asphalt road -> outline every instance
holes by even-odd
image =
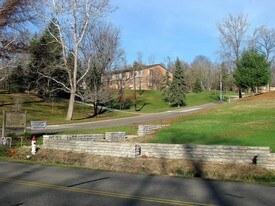
[[[67,130],[83,130],[94,129],[110,127],[123,126],[125,126],[133,124],[142,124],[146,122],[148,122],[160,120],[174,117],[192,113],[196,112],[217,106],[217,105],[222,104],[220,102],[216,103],[207,104],[189,108],[170,111],[158,113],[143,114],[139,116],[125,118],[113,119],[109,120],[92,122],[82,123],[67,124],[57,125],[48,125],[47,130],[49,133]]]
[[[212,181],[197,179],[189,179],[170,177],[149,176],[143,175],[119,173],[94,171],[86,169],[78,169],[54,167],[17,163],[4,162],[0,161],[0,206],[18,206],[25,205],[35,206],[90,205],[94,205],[98,206],[103,205],[121,206],[162,205],[222,205],[226,206],[237,205],[262,206],[275,205],[275,186],[256,185],[248,184],[225,182]]]

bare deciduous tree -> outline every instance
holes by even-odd
[[[23,25],[27,22],[35,19],[35,15],[34,14],[30,8],[31,4],[34,3],[34,0],[0,0],[0,29],[7,28],[19,30],[22,29],[22,25]]]
[[[154,57],[156,56],[152,54],[148,57],[148,61],[149,65],[151,65],[155,64],[156,57]]]
[[[223,21],[217,23],[217,27],[220,33],[220,40],[222,47],[225,51],[223,52],[231,52],[233,59],[234,57],[233,61],[237,61],[241,55],[242,49],[244,45],[246,36],[245,36],[248,29],[249,25],[247,18],[247,17],[242,15],[234,16],[230,14],[226,17],[225,17]]]
[[[255,30],[252,42],[253,42],[253,44],[252,46],[256,47],[256,48],[265,53],[267,61],[273,61],[274,59],[275,38],[275,32],[274,28],[270,29],[263,25]]]
[[[255,48],[260,51],[264,53],[266,56],[266,61],[270,62],[270,63],[274,62],[275,58],[274,52],[275,50],[275,32],[274,28],[268,28],[264,25],[263,25],[258,28],[256,28],[252,38],[251,39],[249,43],[250,43],[249,47]],[[270,85],[269,84],[265,87],[268,89],[270,89]]]
[[[36,18],[35,14],[32,11],[31,6],[37,2],[33,0],[0,0],[0,59],[1,63],[0,70],[1,75],[0,77],[0,81],[3,81],[9,73],[8,70],[13,65],[16,54],[26,51],[26,37],[28,37],[27,27],[28,23],[33,22]]]
[[[198,78],[201,84],[201,88],[205,91],[209,91],[211,90],[213,85],[215,72],[214,71],[214,66],[210,60],[206,57],[201,55],[198,55],[194,60],[192,64],[192,69],[193,69],[197,72],[193,72],[197,74],[194,78],[193,85],[195,82],[196,78]]]
[[[92,32],[87,32],[87,38],[83,41],[79,50],[83,53],[85,63],[83,66],[86,68],[82,72],[88,71],[87,76],[83,79],[86,85],[84,92],[81,96],[84,101],[88,102],[93,104],[94,112],[93,116],[98,116],[98,106],[101,104],[105,104],[111,100],[111,93],[108,84],[107,80],[107,76],[110,71],[114,70],[119,67],[123,64],[124,56],[124,52],[119,46],[119,37],[120,33],[118,29],[114,28],[111,24],[106,24],[102,23],[96,27]]]
[[[58,35],[52,34],[55,39],[61,44],[63,57],[63,66],[66,71],[67,75],[67,82],[55,81],[59,84],[63,86],[64,90],[70,94],[69,104],[66,119],[71,120],[72,119],[75,100],[76,94],[77,96],[77,91],[81,83],[90,70],[90,67],[85,67],[86,70],[81,72],[80,76],[79,68],[80,62],[78,61],[82,58],[80,50],[80,46],[83,41],[87,38],[87,31],[92,32],[95,27],[107,14],[111,12],[110,0],[66,0],[68,1],[60,0],[52,0],[45,2],[49,10],[52,23],[54,23],[58,30]],[[73,58],[73,68],[71,68],[67,59],[70,54]],[[47,76],[49,78],[53,77]]]
[[[220,33],[220,37],[221,49],[220,53],[223,54],[220,56],[223,56],[230,57],[233,62],[236,63],[239,59],[243,48],[245,44],[247,29],[248,31],[249,24],[247,18],[247,16],[242,15],[234,16],[230,13],[228,16],[224,18],[222,22],[217,22],[217,27]],[[241,92],[241,88],[239,88],[239,96],[241,99],[242,95]]]
[[[161,90],[163,86],[164,78],[164,74],[159,70],[152,70],[152,76],[151,81],[152,85],[152,89],[157,90]]]

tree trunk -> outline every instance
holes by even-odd
[[[75,90],[71,91],[70,96],[68,109],[67,114],[66,120],[72,120],[74,107],[75,97],[75,91],[73,91]]]
[[[239,94],[239,98],[242,98],[242,94],[241,87],[239,87],[238,90]]]
[[[94,116],[95,118],[98,114],[98,104],[96,103],[93,104],[94,110],[93,118]]]

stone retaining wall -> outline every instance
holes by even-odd
[[[124,132],[106,132],[105,134],[105,138],[106,140],[111,141],[122,140],[126,138],[126,133]]]
[[[124,132],[107,132],[104,134],[87,134],[69,135],[71,134],[63,135],[52,135],[48,136],[49,135],[44,135],[44,137],[49,137],[55,140],[71,140],[88,141],[95,141],[102,140],[113,141],[122,140],[126,138],[126,133]]]
[[[168,125],[139,125],[138,130],[138,134],[139,136],[150,135],[152,132],[165,127],[170,126]]]
[[[134,158],[143,157],[149,157],[173,159],[178,159],[200,161],[204,161],[224,163],[231,163],[252,164],[253,157],[257,156],[257,165],[270,169],[275,169],[275,154],[271,153],[269,147],[253,147],[233,146],[211,145],[194,145],[172,144],[162,144],[140,143],[139,144],[133,143],[96,142],[91,140],[92,138],[69,139],[65,137],[61,138],[58,136],[52,136],[44,135],[44,147],[50,149],[56,149],[70,151],[81,152],[99,155]]]
[[[47,135],[43,135],[43,144],[44,148],[61,150],[77,152],[101,155],[120,157],[124,157],[135,158],[136,156],[135,144],[125,144],[105,142],[98,142],[87,140],[69,140],[64,138],[62,139],[58,138],[60,137],[55,137]]]
[[[271,153],[269,147],[258,147],[236,146],[210,145],[194,145],[172,144],[152,144],[145,143],[139,144],[141,147],[141,156],[150,157],[164,158],[173,159],[181,159],[199,161],[204,161],[226,163],[243,163],[252,164],[252,160],[256,155],[257,165],[270,169],[275,169],[275,154]]]
[[[85,141],[92,141],[101,140],[105,139],[105,135],[103,134],[80,134],[76,135],[44,135],[43,137],[44,141],[46,139],[60,140],[64,141],[68,140],[68,141],[72,140]]]

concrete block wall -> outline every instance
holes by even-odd
[[[70,141],[71,140],[86,141],[90,141],[101,140],[105,139],[105,135],[103,134],[79,134],[75,135],[45,135],[43,136],[43,140],[49,140],[47,139],[58,140],[62,140],[62,141],[66,140]]]
[[[265,168],[275,170],[275,153],[271,153],[266,156],[262,155],[261,154],[258,158],[258,160],[257,165],[258,165]]]
[[[162,158],[175,159],[180,159],[200,161],[218,162],[229,163],[243,163],[252,164],[252,159],[257,155],[257,165],[267,168],[271,169],[275,169],[275,154],[272,154],[269,147],[257,147],[235,146],[211,145],[193,145],[171,144],[141,144],[141,156]]]
[[[136,153],[138,154],[136,151],[135,144],[129,144],[125,143],[123,144],[111,142],[97,142],[89,140],[68,140],[64,138],[63,139],[52,137],[53,136],[44,135],[43,138],[43,143],[44,141],[43,147],[45,148],[52,149],[69,151],[101,155],[120,157],[125,157],[134,158],[137,156]]]
[[[138,132],[137,132],[139,136],[149,135],[154,131],[168,126],[170,125],[139,125],[138,130]]]
[[[105,134],[105,138],[106,140],[111,141],[122,140],[126,138],[126,133],[124,132],[106,132]]]
[[[139,144],[133,143],[98,142],[95,141],[91,138],[78,137],[80,139],[74,138],[44,135],[44,147],[50,149],[54,149],[88,153],[98,155],[102,155],[120,157],[127,157],[131,158],[146,157],[189,160],[214,162],[223,163],[229,163],[252,164],[252,159],[257,155],[257,165],[269,169],[275,170],[275,154],[271,152],[269,147],[257,147],[235,146],[211,145],[196,145],[174,144],[162,144],[140,143]]]

